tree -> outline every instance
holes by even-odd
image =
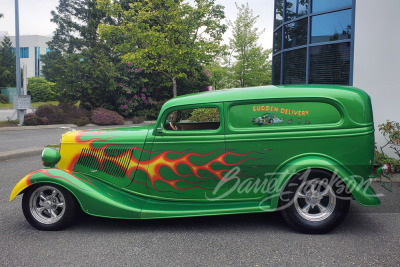
[[[225,56],[221,56],[223,57],[216,57],[214,61],[210,63],[207,67],[207,75],[209,76],[210,84],[214,90],[218,90],[227,88],[231,87],[230,84],[231,79],[230,76],[230,70],[227,57]],[[229,49],[228,47],[227,50]]]
[[[263,85],[270,84],[271,78],[271,65],[269,57],[271,50],[264,50],[261,46],[257,44],[259,37],[264,31],[258,32],[258,30],[255,26],[258,16],[253,16],[253,11],[249,8],[248,4],[240,6],[236,4],[238,11],[238,15],[234,23],[229,22],[229,24],[232,28],[233,34],[233,38],[230,39],[230,47],[232,51],[232,54],[235,60],[232,67],[232,78],[234,83],[238,86],[242,87]]]
[[[16,71],[16,59],[12,49],[13,47],[10,38],[6,35],[0,45],[0,87],[14,87],[16,83],[16,77],[15,79]]]
[[[110,108],[115,108],[116,102],[115,94],[117,89],[117,74],[115,70],[115,65],[120,60],[112,52],[109,46],[100,40],[97,32],[100,22],[104,22],[113,23],[111,17],[108,17],[105,12],[96,8],[96,0],[60,0],[58,5],[56,11],[52,11],[52,22],[56,23],[57,27],[53,38],[48,44],[51,51],[43,57],[43,72],[47,80],[56,83],[60,91],[61,101],[75,102],[80,101],[81,105],[90,109],[100,106]],[[131,1],[120,1],[123,2],[133,2]]]
[[[143,68],[146,73],[155,72],[164,74],[171,80],[173,96],[177,96],[177,79],[186,77],[190,75],[195,75],[198,66],[211,62],[214,56],[220,52],[219,46],[226,28],[221,22],[224,17],[223,7],[215,4],[215,0],[195,0],[195,7],[183,2],[183,0],[168,0],[138,1],[132,4],[128,10],[123,10],[120,4],[110,0],[99,0],[99,8],[109,13],[114,19],[119,18],[124,22],[117,25],[103,23],[100,27],[100,34],[103,39],[108,41],[117,39],[121,42],[115,46],[115,52],[120,54],[123,62],[132,62],[138,67]]]

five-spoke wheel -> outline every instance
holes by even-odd
[[[336,176],[324,170],[309,170],[295,175],[289,180],[282,193],[279,204],[282,216],[289,225],[298,230],[305,233],[325,233],[335,228],[344,218],[349,208],[350,202],[349,194],[343,189],[345,187],[342,181]]]
[[[73,196],[67,191],[59,186],[46,184],[47,185],[42,185],[34,186],[24,193],[22,204],[24,215],[31,225],[41,230],[58,230],[63,228],[69,224],[75,214],[76,206]]]

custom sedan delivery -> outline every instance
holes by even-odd
[[[22,204],[23,213],[30,224],[41,230],[57,230],[65,227],[74,220],[79,209],[90,215],[112,218],[131,219],[148,219],[280,211],[285,221],[297,230],[308,233],[323,233],[331,230],[343,220],[352,199],[364,206],[378,206],[380,202],[368,181],[372,167],[374,152],[374,128],[370,97],[363,91],[355,88],[335,86],[271,86],[215,91],[182,96],[170,100],[162,108],[155,125],[109,130],[96,130],[74,131],[64,134],[61,141],[60,152],[46,147],[42,154],[43,169],[28,174],[15,187],[10,196],[10,200],[23,193]]]

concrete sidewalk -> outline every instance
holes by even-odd
[[[0,121],[16,120],[17,119],[17,115],[15,110],[13,109],[0,109]],[[32,112],[34,111],[30,109],[26,111],[27,114]]]

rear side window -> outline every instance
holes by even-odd
[[[231,128],[249,128],[260,127],[265,128],[302,126],[331,124],[338,123],[342,117],[338,109],[329,103],[315,102],[294,102],[270,103],[266,102],[264,103],[235,105],[230,107],[229,114],[229,124]]]
[[[218,108],[196,108],[192,109],[185,109],[177,110],[173,111],[168,114],[164,123],[164,129],[172,131],[179,131],[202,130],[217,130],[220,126],[220,114]]]

